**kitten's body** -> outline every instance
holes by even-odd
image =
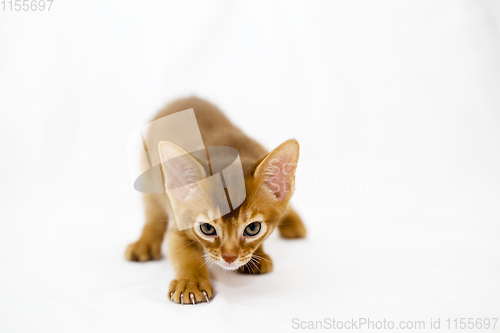
[[[288,202],[293,192],[294,173],[298,157],[298,143],[294,140],[289,140],[268,154],[267,150],[236,127],[214,105],[197,98],[188,98],[175,101],[159,112],[153,120],[193,107],[205,146],[227,146],[235,148],[239,153],[244,174],[247,195],[244,203],[229,214],[210,222],[217,231],[215,236],[208,236],[199,230],[197,225],[193,228],[180,231],[172,220],[170,200],[166,194],[144,194],[146,213],[146,222],[141,237],[127,248],[126,259],[134,261],[144,261],[161,258],[161,244],[167,228],[167,222],[171,216],[167,238],[169,255],[176,273],[176,279],[172,281],[169,290],[171,299],[178,303],[192,303],[204,301],[213,296],[206,261],[212,261],[227,269],[236,269],[242,273],[265,273],[272,270],[272,263],[269,257],[263,252],[262,243],[277,225],[282,236],[286,238],[304,238],[306,231],[298,215],[288,207]],[[241,230],[253,222],[263,226],[259,236],[250,237]],[[168,154],[168,149],[180,149],[176,146],[172,147],[165,143],[164,147],[160,146],[160,154]],[[273,183],[273,179],[284,183],[281,189]],[[186,200],[186,209],[190,209],[190,203]],[[197,168],[197,164],[193,159],[193,169]],[[269,170],[279,168],[283,170],[274,172]]]

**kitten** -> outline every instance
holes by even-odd
[[[146,261],[161,258],[161,244],[166,233],[169,256],[171,260],[177,277],[170,284],[168,293],[171,300],[181,304],[191,304],[208,301],[213,295],[207,264],[214,264],[226,269],[248,274],[262,274],[272,271],[273,265],[269,256],[264,252],[262,244],[277,226],[283,238],[305,238],[306,230],[298,214],[291,209],[288,204],[294,189],[295,172],[299,156],[299,143],[293,139],[286,141],[269,153],[259,144],[233,125],[218,108],[206,101],[194,97],[175,101],[158,113],[153,120],[184,110],[193,108],[205,146],[227,146],[235,148],[239,153],[245,181],[246,197],[242,204],[228,214],[211,221],[206,218],[196,221],[203,212],[192,202],[189,195],[183,198],[168,198],[166,194],[144,194],[146,214],[146,222],[139,240],[127,247],[125,257],[131,261]],[[180,231],[174,220],[167,233],[167,222],[170,215],[172,223],[171,201],[176,201],[195,222],[194,227]],[[191,157],[181,177],[196,177],[201,180],[207,176],[205,170],[196,159]],[[164,141],[159,144],[160,157],[167,160],[169,155],[185,153],[182,149],[170,143]],[[166,169],[162,171],[166,187],[170,177]]]

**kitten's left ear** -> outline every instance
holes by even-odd
[[[184,201],[195,188],[197,182],[205,178],[206,174],[204,169],[200,163],[196,161],[193,157],[181,148],[171,142],[161,141],[158,146],[160,159],[163,172],[165,189],[170,190],[177,200]]]
[[[299,156],[299,145],[296,139],[291,139],[286,141],[269,153],[257,167],[255,171],[255,176],[258,182],[264,184],[273,193],[276,198],[280,201],[286,198],[290,198],[293,193],[295,178],[295,173]]]

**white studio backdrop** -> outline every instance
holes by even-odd
[[[67,1],[55,0],[49,12],[0,12],[0,332],[97,332],[168,331],[184,329],[293,331],[292,320],[352,319],[423,320],[468,317],[499,317],[500,297],[500,3],[492,1],[395,1],[253,2]],[[290,242],[273,235],[266,246],[275,263],[275,272],[256,278],[214,271],[215,298],[211,304],[193,307],[172,305],[165,296],[174,272],[168,259],[141,265],[124,261],[124,247],[138,237],[143,221],[142,203],[129,178],[126,151],[126,139],[170,100],[195,94],[216,103],[241,129],[271,149],[293,136],[302,145],[294,204],[310,229],[307,240]]]

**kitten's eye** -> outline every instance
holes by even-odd
[[[245,235],[250,236],[254,236],[258,234],[260,232],[261,228],[261,223],[259,222],[255,222],[251,223],[245,228],[244,233]]]
[[[211,224],[207,223],[203,223],[201,224],[200,225],[200,229],[202,233],[208,236],[211,236],[216,235],[216,231],[214,227]]]

